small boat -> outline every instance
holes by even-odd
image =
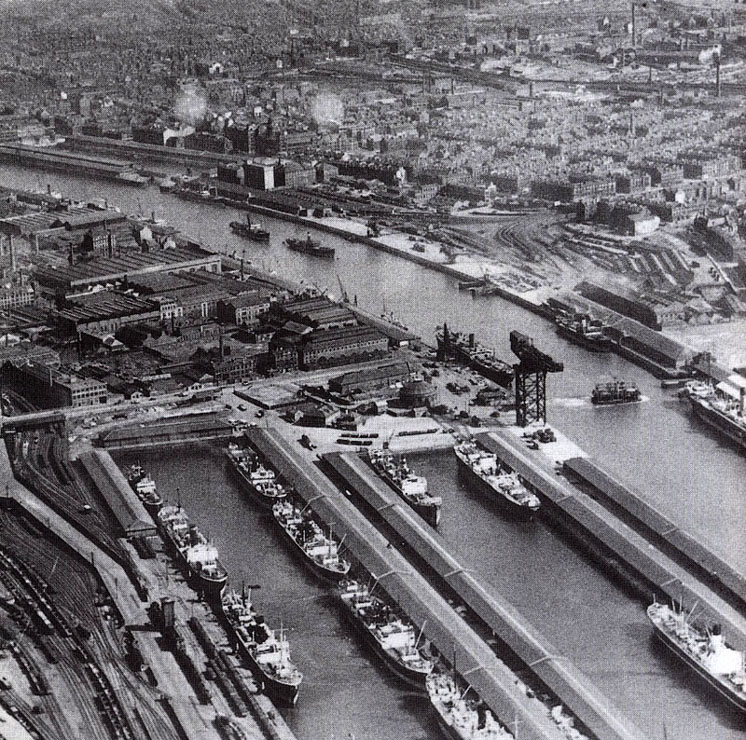
[[[366,585],[354,580],[345,579],[339,583],[338,597],[343,613],[366,642],[395,674],[417,688],[423,689],[427,677],[433,669],[435,661],[425,656],[419,646],[419,639],[415,631],[414,625],[402,616],[398,616],[393,608],[380,598],[372,594]]]
[[[250,214],[246,215],[246,223],[235,221],[230,222],[229,226],[234,233],[240,236],[248,238],[252,241],[261,242],[268,242],[270,238],[270,233],[259,224],[251,222]]]
[[[642,398],[638,387],[633,383],[627,383],[623,380],[613,380],[615,381],[604,383],[598,383],[594,388],[591,395],[591,402],[595,405],[615,405],[639,402]]]
[[[333,247],[324,246],[317,240],[312,239],[309,233],[305,239],[295,238],[288,238],[285,242],[286,246],[291,250],[314,256],[332,258],[336,255]]]
[[[659,640],[734,706],[742,711],[746,711],[746,654],[731,647],[725,643],[720,624],[702,625],[693,621],[691,612],[674,608],[655,602],[647,608],[647,615],[653,626]]]
[[[339,543],[330,535],[325,534],[322,528],[312,517],[310,510],[298,508],[291,500],[284,499],[276,502],[272,508],[273,516],[291,543],[301,552],[304,561],[316,575],[326,580],[336,581],[348,574],[351,564],[339,555]]]

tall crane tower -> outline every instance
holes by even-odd
[[[546,377],[548,373],[555,373],[563,371],[564,367],[563,363],[555,361],[552,357],[537,349],[533,344],[533,339],[513,329],[510,333],[510,343],[512,352],[519,358],[520,362],[513,365],[515,376],[516,422],[517,426],[524,427],[536,420],[546,424]]]

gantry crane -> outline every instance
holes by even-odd
[[[520,332],[513,330],[510,334],[510,343],[512,352],[519,358],[520,362],[513,365],[515,376],[516,422],[517,426],[524,427],[533,422],[538,421],[546,424],[546,373],[555,373],[563,371],[564,367],[562,362],[557,362],[550,356],[536,348],[533,344],[533,340]]]

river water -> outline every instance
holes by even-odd
[[[549,377],[549,420],[607,468],[638,488],[650,501],[684,529],[696,534],[738,568],[746,573],[746,460],[739,452],[715,439],[670,392],[663,391],[652,376],[615,355],[594,355],[559,338],[549,322],[497,297],[475,299],[457,291],[453,278],[377,250],[330,236],[322,237],[336,248],[337,258],[332,262],[288,251],[281,243],[288,235],[304,233],[301,227],[272,219],[264,219],[273,234],[269,246],[244,241],[230,233],[227,222],[245,216],[232,209],[182,201],[152,188],[140,190],[117,184],[1,166],[0,185],[40,189],[47,184],[76,199],[105,198],[126,212],[154,212],[217,251],[245,253],[247,260],[292,279],[314,283],[339,296],[338,276],[350,296],[357,295],[360,305],[378,313],[385,307],[431,342],[435,326],[446,320],[451,328],[471,331],[510,362],[509,332],[514,327],[533,337],[537,346],[565,363],[565,372]],[[743,736],[743,724],[709,690],[692,681],[687,671],[652,645],[644,610],[542,525],[513,525],[458,485],[452,456],[436,455],[416,459],[435,491],[444,495],[443,534],[464,559],[504,593],[561,652],[571,658],[651,738],[681,738],[724,740]],[[227,474],[218,449],[196,445],[186,456],[140,455],[160,484],[172,492],[179,485],[185,505],[198,523],[213,534],[233,579],[263,584],[255,599],[272,623],[280,620],[291,629],[292,654],[306,675],[301,702],[285,716],[302,740],[354,737],[411,740],[436,736],[436,728],[422,701],[372,665],[338,619],[328,595],[294,562],[267,522],[245,501]],[[587,399],[594,383],[613,376],[638,382],[645,402],[621,408],[594,408]]]

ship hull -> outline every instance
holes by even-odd
[[[622,405],[639,403],[642,400],[638,397],[636,398],[631,398],[627,399],[623,398],[614,399],[602,400],[591,398],[592,405],[599,406]]]
[[[674,654],[694,671],[699,677],[705,681],[731,704],[742,712],[746,712],[746,698],[740,696],[732,692],[715,677],[711,674],[701,665],[685,652],[667,633],[651,620],[656,638]]]
[[[188,562],[185,553],[181,550],[171,534],[170,530],[158,521],[158,527],[167,549],[186,578],[188,585],[207,601],[211,603],[219,601],[227,582],[227,572],[223,569],[222,575],[214,578],[206,576]]]
[[[266,243],[270,241],[270,236],[269,232],[263,231],[253,231],[248,228],[243,228],[243,224],[241,227],[231,224],[230,227],[233,233],[237,235],[255,242],[262,242]]]
[[[427,674],[419,671],[413,671],[399,661],[388,651],[382,646],[350,606],[342,598],[338,598],[341,612],[349,624],[371,651],[375,653],[392,673],[410,685],[424,692]]]
[[[583,334],[572,330],[562,325],[557,325],[557,331],[558,335],[577,345],[585,348],[592,352],[601,353],[607,353],[611,351],[611,340],[606,337],[600,338],[590,338]]]
[[[273,504],[285,497],[269,497],[264,495],[255,487],[246,471],[233,459],[229,453],[225,453],[234,474],[241,485],[242,489],[250,495],[259,505],[268,510],[271,511]]]
[[[300,687],[300,683],[286,683],[266,674],[256,659],[248,644],[237,635],[230,620],[223,615],[226,624],[230,632],[234,646],[239,654],[246,662],[256,679],[261,685],[262,690],[274,701],[284,706],[293,706],[297,703]]]
[[[494,488],[486,481],[482,478],[457,454],[458,469],[463,481],[470,489],[475,490],[484,495],[504,512],[512,517],[522,520],[528,520],[532,519],[537,510],[520,504],[510,499]]]
[[[313,256],[333,259],[335,256],[335,248],[329,247],[308,245],[308,244],[304,242],[298,243],[286,241],[286,245],[290,250]]]
[[[434,527],[438,526],[441,514],[441,506],[437,504],[422,504],[414,501],[406,495],[398,484],[387,475],[376,469],[378,474],[397,494],[408,505],[429,524]]]
[[[738,446],[742,449],[746,450],[746,425],[742,426],[737,423],[721,412],[713,408],[700,399],[690,396],[690,402],[695,415],[705,423],[714,429],[722,436]]]
[[[276,520],[283,534],[283,538],[297,551],[304,564],[313,575],[327,583],[336,584],[349,573],[349,568],[345,571],[340,571],[328,569],[307,555],[303,548],[280,522]]]
[[[444,735],[451,740],[465,740],[463,736],[459,733],[447,719],[443,709],[431,701],[431,703],[436,713],[437,724]]]

